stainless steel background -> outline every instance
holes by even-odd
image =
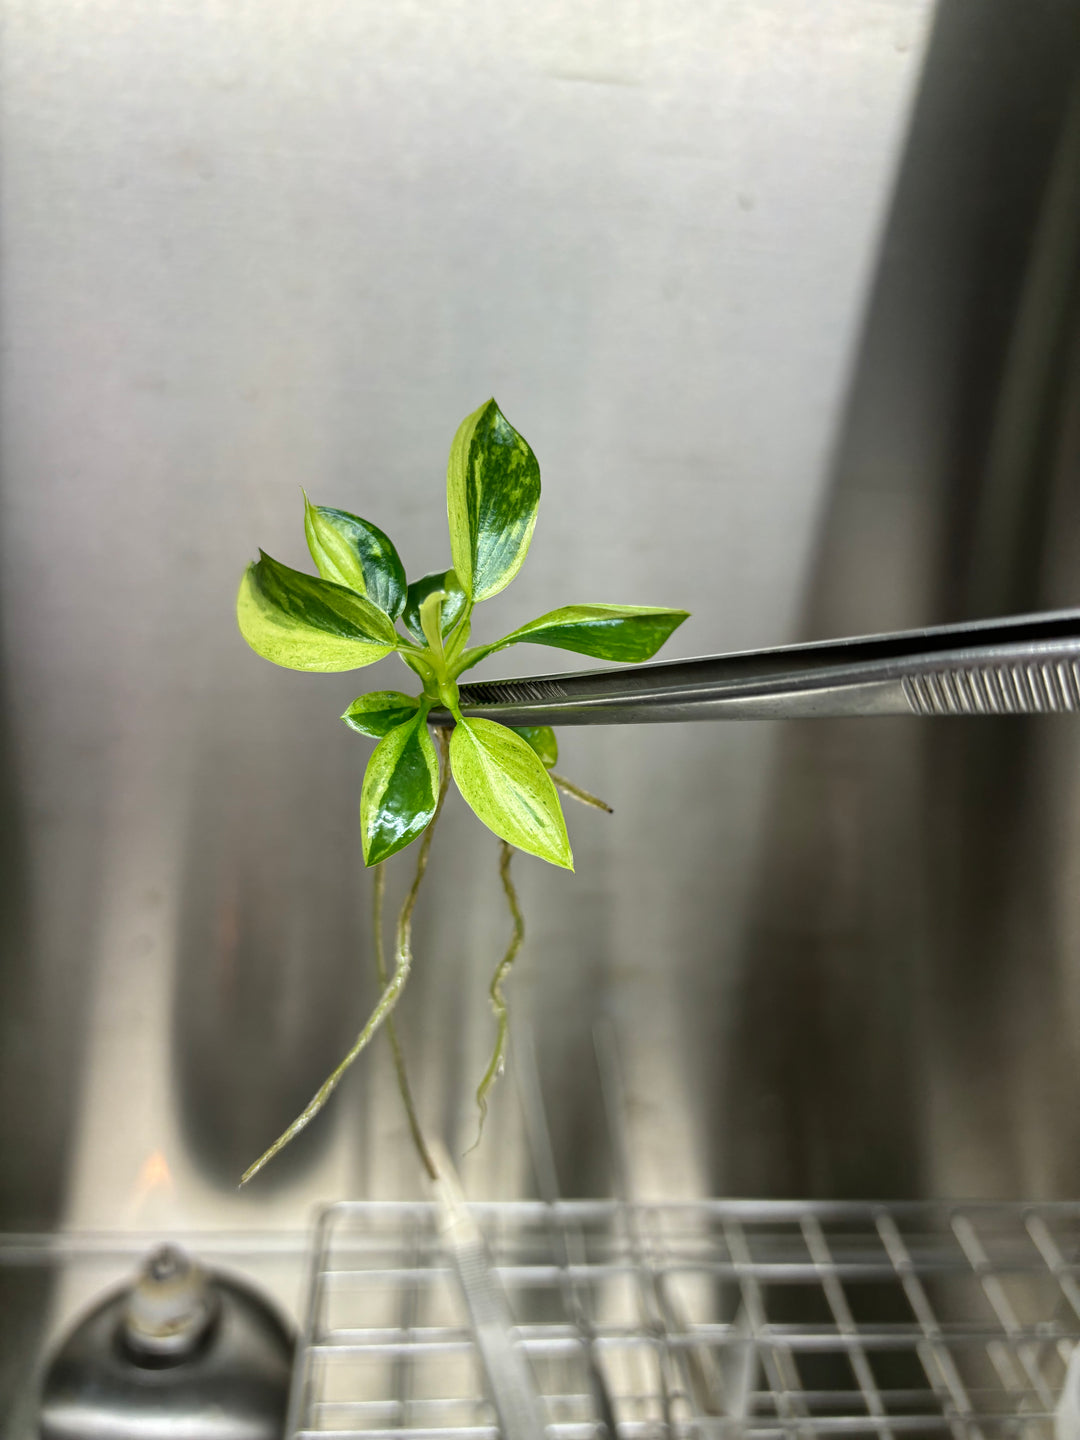
[[[672,656],[1077,602],[1079,136],[1074,99],[1080,14],[1071,0],[631,0],[371,4],[5,0],[2,87],[2,668],[3,952],[0,970],[0,1227],[297,1224],[316,1200],[419,1190],[383,1051],[358,1066],[328,1115],[242,1196],[235,1177],[295,1112],[355,1031],[374,994],[355,810],[368,746],[335,719],[356,692],[399,681],[390,661],[361,676],[302,677],[263,664],[235,635],[231,606],[240,571],[256,547],[304,563],[299,489],[371,517],[395,538],[414,574],[446,562],[442,472],[459,418],[492,392],[538,452],[546,491],[529,566],[479,625],[508,626],[574,598],[679,604],[693,611]],[[573,812],[576,877],[518,860],[530,938],[511,986],[513,1008],[534,1029],[565,1193],[608,1193],[612,1184],[590,1028],[611,1016],[628,1076],[633,1183],[646,1194],[1076,1194],[1080,1016],[1080,749],[1066,720],[675,727],[565,736],[562,769],[613,801],[614,818]],[[424,1118],[460,1151],[472,1138],[471,1098],[492,1034],[483,991],[505,931],[490,839],[459,802],[447,811],[417,923],[415,975],[401,1015]],[[533,1185],[509,1085],[464,1173],[474,1195],[516,1196]],[[559,657],[525,648],[481,673],[548,669]]]

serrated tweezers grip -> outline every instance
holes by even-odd
[[[461,687],[462,703],[468,706],[497,705],[545,704],[566,698],[566,688],[554,680],[541,679],[530,681],[511,681],[475,682]]]
[[[904,691],[912,711],[920,716],[1009,715],[1040,713],[1073,712],[1080,710],[1080,660],[1060,660],[1040,663],[994,664],[928,672],[904,677]]]

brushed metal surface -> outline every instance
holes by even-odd
[[[0,1226],[296,1225],[316,1200],[419,1192],[384,1055],[359,1069],[325,1118],[248,1193],[233,1185],[350,1040],[374,994],[355,808],[368,747],[335,719],[357,692],[401,682],[386,662],[361,677],[292,676],[249,655],[231,628],[235,584],[255,546],[303,564],[299,490],[368,515],[398,541],[413,573],[446,563],[441,478],[453,426],[491,392],[537,450],[546,491],[531,559],[490,622],[509,629],[558,603],[599,599],[686,606],[681,653],[700,653],[1075,603],[1075,201],[1068,96],[1076,70],[1077,14],[1064,0],[697,3],[376,5],[4,1],[2,105],[0,567],[4,930],[0,939]],[[917,738],[924,722],[894,718],[856,735],[846,722],[573,734],[559,766],[615,804],[616,816],[571,815],[577,877],[518,862],[530,933],[510,999],[533,1024],[565,1194],[608,1193],[590,1026],[608,1014],[625,1046],[636,1190],[643,1194],[1073,1193],[1077,933],[1074,721],[1067,717]],[[423,1116],[458,1151],[473,1138],[472,1095],[492,1037],[483,991],[507,929],[485,831],[458,805],[449,807],[416,923],[416,970],[401,1018]],[[484,1146],[462,1164],[470,1194],[514,1197],[532,1186],[513,1110],[495,1100]],[[51,1303],[37,1295],[0,1346],[13,1365]]]

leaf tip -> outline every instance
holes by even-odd
[[[423,832],[427,828],[426,824],[410,836],[400,837],[377,844],[372,843],[362,840],[363,856],[365,869],[373,869],[412,844]]]

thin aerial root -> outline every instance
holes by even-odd
[[[298,1134],[311,1122],[327,1102],[347,1070],[367,1046],[380,1027],[391,1015],[403,990],[411,969],[411,919],[420,885],[427,866],[433,831],[445,799],[449,779],[448,738],[441,730],[437,735],[440,753],[441,779],[438,800],[434,815],[421,840],[413,882],[400,911],[396,928],[395,965],[393,975],[384,986],[377,1005],[348,1053],[322,1085],[302,1112],[254,1164],[245,1171],[240,1182],[241,1187],[251,1180]],[[422,1157],[426,1167],[431,1163],[425,1147]],[[436,1174],[433,1165],[428,1173]]]
[[[609,814],[613,813],[613,808],[600,798],[553,771],[549,771],[550,778],[557,788],[585,805],[602,810]]]
[[[493,976],[489,989],[489,995],[497,1026],[496,1040],[490,1061],[476,1093],[479,1118],[477,1136],[468,1153],[479,1145],[487,1115],[487,1096],[504,1067],[508,1036],[508,1012],[502,990],[502,984],[511,969],[525,936],[524,921],[510,871],[514,850],[510,845],[501,841],[499,872],[513,924],[512,934],[506,950]]]
[[[393,979],[384,989],[375,1008],[351,1049],[322,1085],[302,1112],[241,1178],[240,1185],[244,1185],[256,1176],[285,1146],[311,1122],[327,1102],[347,1070],[367,1046],[379,1028],[392,1012],[407,979],[412,955],[399,955]]]
[[[413,1098],[403,1049],[398,1034],[394,1018],[391,1014],[386,1020],[386,1031],[392,1052],[398,1089],[403,1103],[414,1147],[427,1175],[433,1180],[438,1179],[438,1172],[424,1137]],[[373,867],[373,918],[375,963],[380,985],[385,988],[387,981],[387,969],[385,960],[382,931],[383,898],[385,889],[385,873],[381,863]]]

